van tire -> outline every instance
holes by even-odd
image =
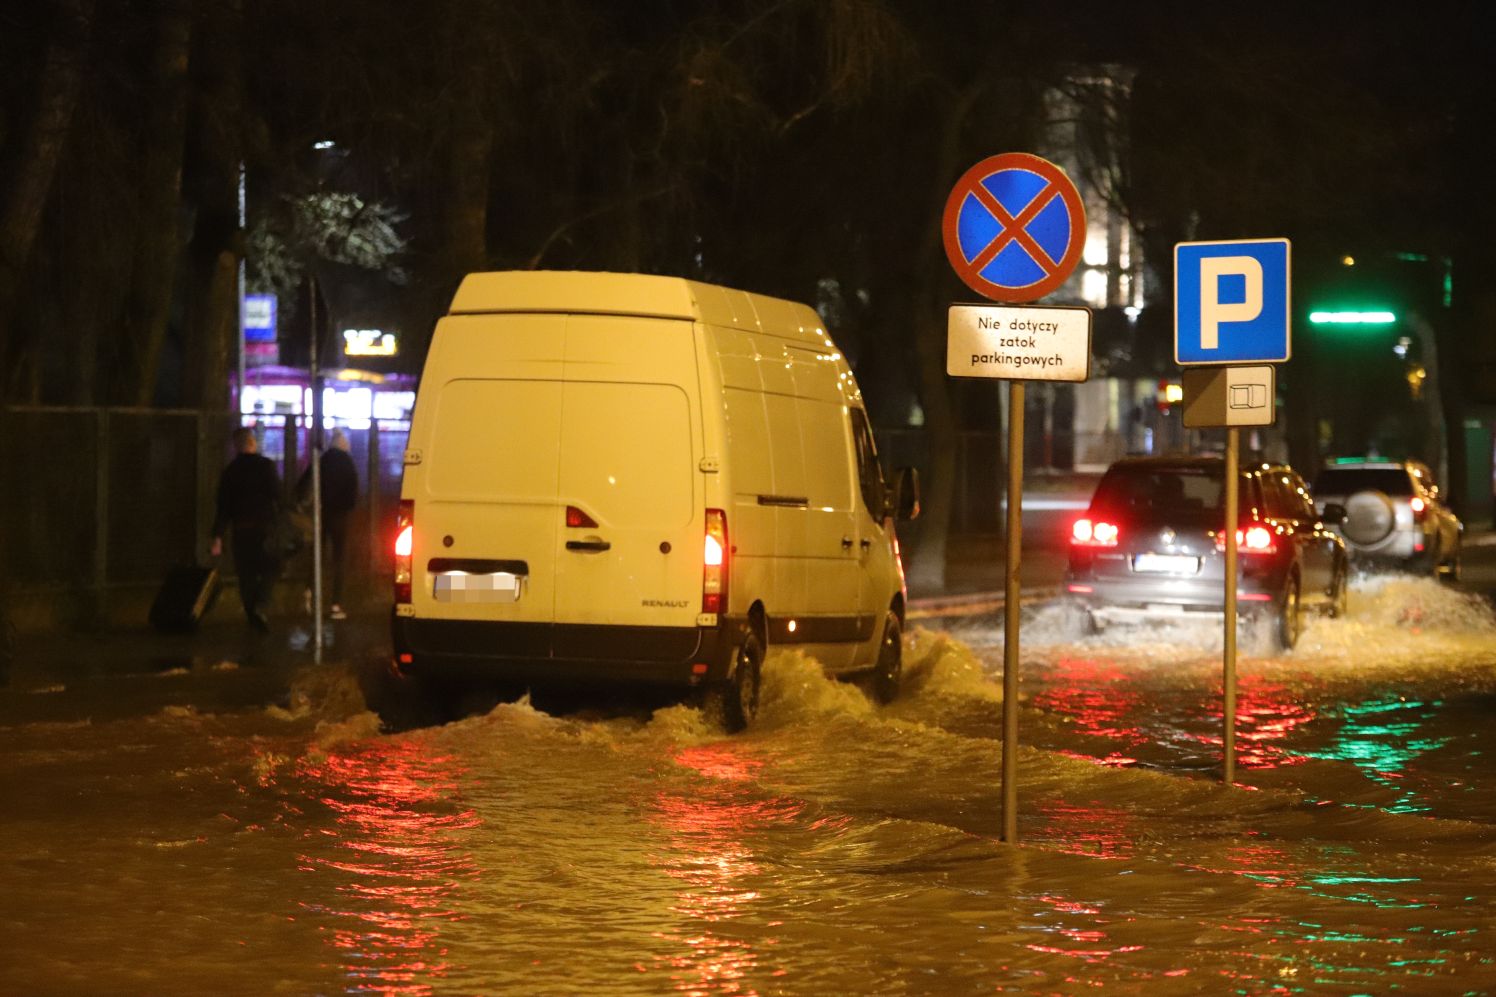
[[[888,704],[895,700],[899,693],[902,675],[902,624],[896,613],[891,610],[887,614],[878,656],[872,676],[872,691],[877,703]]]
[[[732,676],[718,692],[722,705],[723,726],[728,733],[737,733],[747,728],[756,717],[759,701],[762,665],[764,654],[762,643],[756,632],[749,630],[736,650]]]

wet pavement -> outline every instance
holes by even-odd
[[[1360,579],[1346,620],[1314,620],[1294,652],[1270,656],[1249,640],[1241,662],[1238,788],[1220,787],[1219,634],[1206,630],[1114,630],[1084,638],[1063,606],[1037,595],[1025,608],[1018,848],[998,842],[1002,628],[991,608],[924,622],[910,637],[906,695],[883,708],[797,654],[769,660],[760,723],[735,738],[689,704],[616,700],[489,704],[457,723],[386,733],[373,711],[384,622],[370,615],[337,626],[326,664],[312,665],[287,630],[260,642],[229,626],[175,642],[146,637],[34,641],[0,700],[1,879],[0,991],[18,993],[1109,993],[1486,993],[1496,991],[1496,780],[1487,761],[1496,749],[1496,620],[1487,601],[1422,579]]]

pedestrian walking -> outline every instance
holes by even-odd
[[[274,581],[279,570],[279,554],[272,549],[272,534],[280,502],[280,480],[273,462],[258,453],[258,442],[252,429],[241,427],[232,434],[236,455],[224,469],[219,479],[211,551],[214,557],[221,556],[225,534],[230,538],[241,600],[249,625],[260,632],[269,631],[267,609]]]
[[[347,436],[341,429],[334,429],[331,438],[331,444],[323,453],[320,460],[321,521],[325,560],[330,576],[330,602],[329,617],[343,620],[347,615],[343,607],[348,519],[357,501],[358,479]],[[299,501],[305,505],[311,494],[311,469],[310,464],[298,481],[297,492]]]

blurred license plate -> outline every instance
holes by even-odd
[[[526,576],[506,572],[484,573],[446,572],[435,575],[433,595],[436,601],[444,602],[471,603],[506,603],[518,601],[522,593]]]
[[[1195,574],[1199,568],[1199,558],[1191,556],[1179,555],[1139,554],[1133,558],[1133,571],[1138,572],[1174,574],[1178,575]]]

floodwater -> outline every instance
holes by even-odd
[[[1220,787],[1220,636],[1208,629],[1113,631],[1084,639],[1063,607],[1041,606],[1024,621],[1018,848],[995,840],[1000,826],[1001,623],[989,619],[912,636],[905,697],[881,709],[797,655],[770,658],[759,724],[732,738],[692,706],[542,712],[520,701],[440,727],[382,734],[349,664],[303,670],[287,705],[213,713],[175,705],[143,718],[0,726],[0,993],[703,994],[1482,994],[1496,989],[1496,621],[1486,605],[1425,580],[1372,580],[1356,586],[1348,619],[1314,621],[1293,653],[1241,658],[1238,788]]]

